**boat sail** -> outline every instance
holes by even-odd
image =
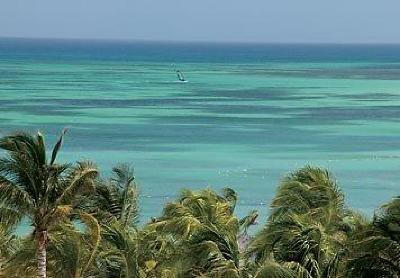
[[[176,70],[176,73],[179,81],[183,82],[187,81],[186,80],[183,74],[180,70]]]

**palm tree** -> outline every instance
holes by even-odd
[[[0,138],[0,148],[6,152],[0,160],[0,204],[2,217],[8,217],[13,216],[17,223],[24,217],[28,218],[34,228],[33,235],[36,244],[38,277],[42,278],[46,277],[47,254],[46,254],[49,237],[49,230],[62,221],[70,217],[76,197],[82,191],[92,186],[94,180],[98,172],[96,168],[89,162],[79,162],[73,166],[69,164],[56,164],[56,158],[61,147],[65,131],[63,131],[52,151],[50,159],[47,158],[43,134],[32,135],[25,133],[18,133]]]
[[[117,220],[122,227],[135,226],[139,216],[138,199],[138,187],[135,181],[135,177],[132,168],[125,164],[120,164],[112,169],[112,177],[107,180],[97,180],[95,186],[95,190],[89,194],[80,196],[79,204],[78,207],[83,210],[92,213],[104,224],[110,223]]]
[[[124,277],[128,278],[133,277],[139,277],[140,273],[140,269],[138,265],[138,231],[133,227],[126,227],[118,221],[115,221],[107,225],[103,225],[103,231],[102,235],[104,239],[99,256],[101,268],[107,275],[109,277]]]
[[[78,229],[70,222],[58,226],[56,230],[50,234],[51,238],[49,249],[52,276],[57,277],[76,278],[87,277],[94,274],[98,277],[98,272],[95,266],[95,262],[97,257],[101,241],[101,228],[96,218],[89,214],[80,211],[79,218],[85,226]]]
[[[296,277],[335,277],[339,268],[339,262],[343,256],[347,234],[349,228],[345,219],[352,217],[352,213],[344,205],[344,196],[328,172],[322,169],[307,166],[295,172],[283,180],[272,203],[272,207],[268,222],[264,229],[258,233],[248,249],[248,256],[255,258],[255,262],[262,265],[264,261],[274,260],[295,272]]]
[[[99,277],[99,273],[95,263],[101,238],[100,235],[100,227],[97,221],[93,216],[81,212],[80,219],[84,225],[77,229],[76,225],[72,222],[67,220],[62,222],[58,225],[52,227],[48,235],[49,239],[47,246],[47,273],[49,277],[61,277],[72,278],[89,277],[94,276]],[[23,239],[23,243],[5,265],[4,277],[37,277],[36,262],[35,256],[36,252],[36,245],[31,236]]]
[[[132,168],[125,164],[120,164],[112,169],[112,177],[109,179],[96,179],[95,190],[89,194],[80,196],[78,208],[94,215],[98,220],[102,228],[102,238],[97,259],[97,262],[100,267],[100,271],[110,277],[138,277],[139,273],[139,268],[137,264],[138,231],[136,227],[139,212],[138,205],[138,190]]]
[[[364,277],[369,278],[400,277],[400,196],[395,198],[376,212],[372,223],[356,233],[349,245],[350,251],[347,267],[347,273],[349,277]]]
[[[240,232],[240,225],[239,220],[234,214],[237,197],[236,192],[228,188],[220,195],[208,189],[197,192],[184,190],[176,202],[172,202],[166,205],[162,216],[149,224],[145,229],[150,234],[154,235],[152,240],[159,243],[154,247],[156,256],[152,257],[155,266],[153,271],[159,271],[158,276],[167,270],[171,272],[181,269],[180,275],[184,277],[204,276],[211,277],[239,277],[239,268],[240,254],[238,246],[238,236]],[[244,224],[250,224],[249,218],[241,222]],[[160,254],[159,249],[165,250]],[[170,249],[165,246],[172,246]]]

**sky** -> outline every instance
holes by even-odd
[[[395,0],[0,0],[0,37],[21,37],[99,39],[119,39],[169,41],[249,42],[314,43],[400,43],[400,0]]]

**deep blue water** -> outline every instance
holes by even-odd
[[[7,59],[20,58],[38,60],[85,60],[126,61],[167,62],[192,62],[239,63],[243,62],[258,63],[273,61],[280,62],[348,62],[352,61],[371,62],[400,62],[400,45],[348,44],[275,44],[227,43],[199,43],[155,42],[116,41],[94,40],[37,39],[27,39],[1,38],[0,43],[0,57]]]

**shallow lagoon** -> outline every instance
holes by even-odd
[[[8,40],[2,39],[0,43],[0,131],[1,136],[15,130],[44,131],[52,143],[63,127],[70,127],[61,158],[68,161],[83,159],[93,159],[106,174],[116,162],[128,162],[134,166],[142,195],[142,214],[144,220],[160,212],[164,203],[175,197],[182,187],[198,188],[208,186],[217,189],[228,185],[237,190],[240,196],[239,215],[253,208],[259,209],[263,218],[280,179],[290,171],[309,163],[326,167],[334,173],[346,194],[348,204],[370,215],[376,207],[399,193],[400,139],[400,46],[340,46],[328,45],[310,46],[181,44],[84,41]],[[179,68],[190,82],[184,83],[176,82],[175,71]]]

